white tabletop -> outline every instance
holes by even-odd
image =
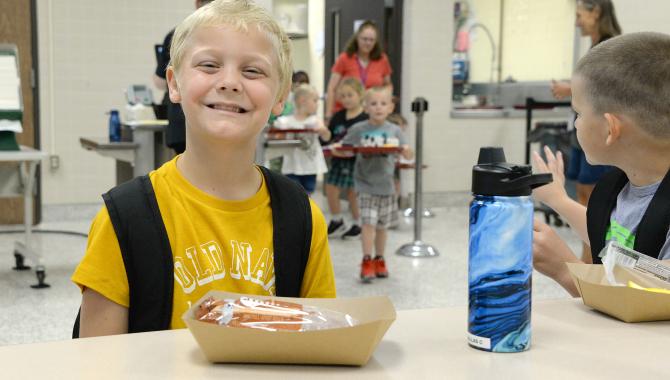
[[[17,151],[0,151],[0,161],[40,161],[47,157],[47,153],[39,150],[24,146],[20,146],[21,150]]]
[[[489,353],[470,348],[466,342],[467,307],[399,311],[396,320],[378,347],[369,363],[363,367],[300,366],[288,365],[211,364],[207,362],[187,329],[26,345],[0,347],[0,372],[5,379],[129,379],[133,378],[164,379],[212,379],[263,378],[314,379],[331,378],[362,379],[562,379],[670,379],[670,369],[666,363],[670,338],[670,322],[627,324],[586,308],[579,300],[563,300],[538,302],[533,305],[532,324],[532,346],[528,352],[511,354]]]

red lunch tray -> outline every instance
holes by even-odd
[[[293,133],[316,133],[316,130],[312,129],[285,129],[275,128],[271,128],[266,131],[267,134],[272,134]]]
[[[402,147],[370,147],[348,146],[342,146],[337,150],[348,151],[352,151],[356,153],[367,154],[396,154],[402,152]]]

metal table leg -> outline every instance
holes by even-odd
[[[156,164],[155,161],[154,131],[150,129],[136,128],[133,132],[133,142],[135,142],[139,145],[136,151],[136,158],[134,163],[133,172],[134,177],[147,174],[155,169]]]
[[[24,227],[25,229],[23,242],[17,241],[15,245],[15,249],[14,253],[16,261],[16,270],[26,270],[31,268],[24,265],[23,262],[26,256],[31,257],[36,264],[35,271],[38,283],[30,287],[37,289],[51,287],[44,282],[46,275],[45,267],[42,263],[41,256],[34,251],[31,246],[32,234],[33,212],[33,191],[35,180],[35,172],[39,161],[26,161],[20,164],[20,174],[23,182],[24,210]]]

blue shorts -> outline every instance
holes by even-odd
[[[308,194],[312,194],[315,190],[316,186],[316,181],[317,175],[302,175],[286,174],[286,177],[300,184],[305,190]]]
[[[568,179],[574,180],[578,183],[583,184],[596,184],[604,174],[611,170],[611,166],[597,165],[592,165],[587,162],[583,150],[572,146],[570,155],[570,159],[566,175]]]

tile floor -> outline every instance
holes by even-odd
[[[335,239],[330,241],[336,277],[338,296],[347,297],[385,294],[391,298],[397,309],[431,308],[467,304],[468,195],[463,193],[448,194],[448,206],[432,208],[436,217],[423,220],[423,240],[437,248],[441,255],[433,258],[409,258],[396,255],[395,250],[403,244],[413,241],[413,220],[401,219],[401,226],[389,234],[387,260],[391,277],[368,284],[361,284],[358,278],[361,255],[360,241],[346,241]],[[19,272],[10,269],[14,266],[13,243],[23,235],[13,233],[0,233],[0,345],[5,345],[68,339],[80,301],[79,289],[68,280],[85,250],[86,239],[79,236],[60,234],[34,234],[34,243],[38,251],[42,253],[50,288],[38,290],[29,287],[37,281],[33,271]],[[78,206],[48,206],[44,208],[44,221],[37,228],[47,230],[61,230],[87,233],[90,221],[101,205],[82,205]],[[534,273],[533,296],[535,300],[569,297],[567,293],[552,281],[540,274]],[[576,251],[580,245],[577,237],[566,228],[559,228],[558,231]],[[315,198],[320,205],[325,206],[324,198],[317,194]]]

